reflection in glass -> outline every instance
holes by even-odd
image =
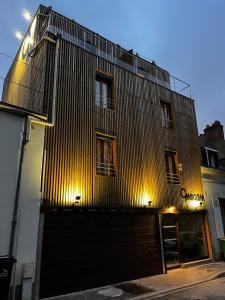
[[[179,265],[179,252],[177,234],[176,215],[172,214],[167,214],[163,216],[162,230],[163,228],[163,237],[165,256],[166,264],[167,268],[171,268],[178,267]]]
[[[179,237],[180,241],[181,257],[182,261],[186,261],[203,259],[208,257],[208,254],[206,238],[205,234],[203,217],[199,215],[184,215],[180,214],[179,217],[178,221],[179,225]]]

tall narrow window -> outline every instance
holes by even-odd
[[[165,153],[166,170],[167,178],[167,182],[173,184],[178,184],[180,183],[177,166],[176,152],[166,150]]]
[[[219,167],[218,154],[218,150],[212,145],[206,145],[201,148],[202,158],[202,162],[204,166],[212,167],[213,168],[217,168]]]
[[[167,102],[163,101],[160,102],[161,106],[161,114],[162,122],[162,126],[166,128],[172,128],[173,126],[172,115],[171,108],[171,104]]]
[[[96,105],[99,106],[103,107],[107,109],[114,109],[114,103],[112,97],[112,80],[107,78],[102,77],[97,75],[96,78]]]
[[[116,176],[115,167],[115,139],[99,135],[97,135],[96,138],[96,175],[112,176]]]

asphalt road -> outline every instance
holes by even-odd
[[[221,278],[223,279],[219,279],[200,284],[199,285],[183,289],[182,291],[176,292],[171,292],[171,293],[149,298],[149,300],[157,299],[158,300],[225,300],[225,278]],[[146,300],[148,299],[147,297]]]

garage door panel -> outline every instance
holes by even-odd
[[[41,297],[47,297],[81,290],[133,279],[145,276],[162,273],[162,265],[157,215],[143,214],[100,214],[84,214],[64,215],[45,214],[45,220],[42,255],[41,282]]]

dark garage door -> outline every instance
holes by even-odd
[[[157,215],[138,213],[87,213],[81,213],[53,214],[45,213],[45,220],[42,253],[41,275],[40,282],[40,296],[41,298],[73,292],[133,279],[162,273],[162,266],[158,225],[158,219]]]

